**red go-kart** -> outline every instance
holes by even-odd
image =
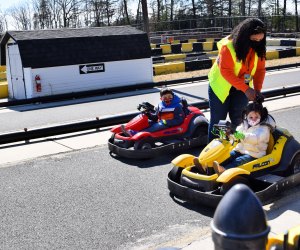
[[[155,111],[154,106],[146,102],[139,105],[138,109],[141,113],[128,122],[124,127],[128,130],[140,131],[132,136],[128,136],[124,135],[121,129],[121,124],[111,129],[112,135],[108,142],[109,152],[122,157],[131,158],[151,158],[164,153],[176,152],[188,149],[193,147],[207,145],[208,122],[203,113],[198,108],[187,105],[186,100],[183,99],[182,102],[185,113],[185,117],[184,122],[180,125],[168,128],[158,131],[152,133],[143,131],[142,130],[149,126],[147,112]]]

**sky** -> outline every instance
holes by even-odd
[[[17,5],[20,3],[25,2],[25,0],[0,0],[0,7],[2,11],[12,6]]]
[[[28,0],[0,0],[0,11],[2,12],[11,7],[20,5],[20,4],[28,2]],[[292,0],[288,0],[287,3],[287,7],[288,11],[292,11],[294,14],[294,5],[292,4]],[[136,8],[136,3],[135,5],[136,0],[131,0],[130,2],[129,0],[130,6],[130,8]],[[13,29],[13,27],[9,26],[9,29]]]

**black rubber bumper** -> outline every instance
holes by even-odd
[[[196,203],[207,206],[215,208],[223,197],[224,196],[212,193],[215,191],[209,192],[202,192],[182,185],[171,179],[170,174],[170,172],[167,179],[168,184],[168,188],[170,192],[171,195],[173,195],[178,198],[192,203]]]
[[[204,136],[200,138],[196,138],[172,143],[151,149],[141,150],[134,150],[133,147],[126,149],[114,144],[113,139],[109,139],[108,142],[108,147],[110,152],[117,155],[121,157],[137,159],[142,159],[153,158],[163,154],[168,154],[171,152],[180,152],[194,147],[203,146],[207,144],[207,136]]]
[[[169,172],[167,180],[168,184],[168,188],[171,195],[188,202],[195,203],[214,208],[216,208],[218,204],[224,195],[218,194],[218,190],[210,192],[202,192],[182,185],[171,178],[171,172]],[[282,192],[292,188],[300,184],[300,173],[295,174],[282,179],[279,181],[272,184],[266,188],[255,193],[260,200],[263,205],[269,204],[272,201]]]

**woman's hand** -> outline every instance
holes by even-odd
[[[245,94],[247,97],[249,101],[254,101],[256,98],[256,91],[254,89],[250,88],[248,88],[245,93]]]

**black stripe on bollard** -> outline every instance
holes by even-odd
[[[210,59],[203,59],[205,60],[201,60],[197,61],[198,60],[193,61],[185,62],[185,70],[186,72],[191,71],[193,71],[199,69],[207,69],[211,67],[212,65],[212,60]]]
[[[171,44],[171,49],[172,53],[176,54],[181,53],[181,44]]]
[[[203,44],[199,42],[194,42],[193,45],[193,52],[202,52],[203,50]]]
[[[296,56],[296,49],[287,49],[283,50],[279,50],[279,58],[284,58]]]
[[[151,49],[151,55],[153,56],[157,56],[162,55],[162,49],[160,48],[153,48],[155,49]]]
[[[296,46],[296,41],[294,40],[281,40],[280,42],[280,46]]]
[[[217,46],[217,42],[214,42],[213,45],[213,49],[211,50],[218,50]]]

